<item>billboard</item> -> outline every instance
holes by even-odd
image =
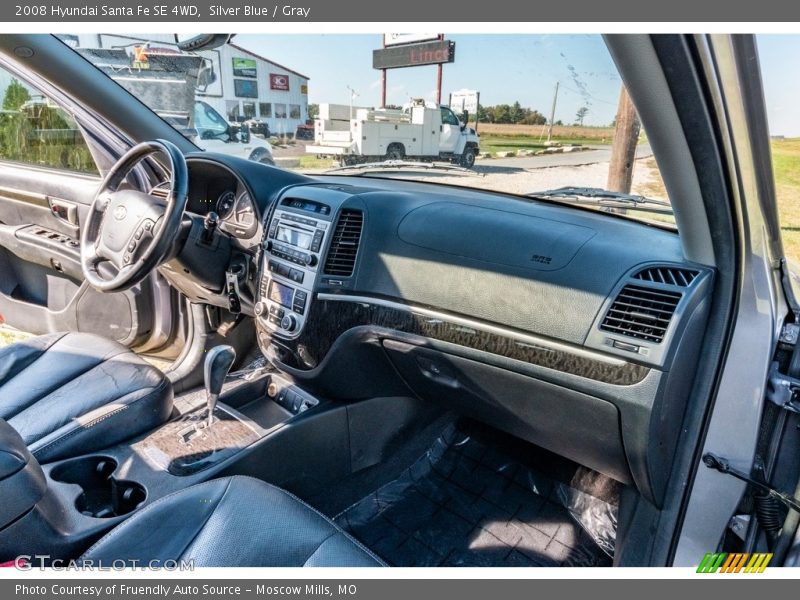
[[[240,77],[257,78],[257,65],[255,59],[248,58],[232,57],[233,73],[234,77]]]
[[[450,94],[449,107],[456,112],[468,111],[471,115],[475,115],[478,111],[479,99],[479,91],[463,89],[461,90],[455,91]]]
[[[431,33],[390,33],[388,34],[384,34],[384,45],[385,47],[400,45],[436,40],[439,38],[439,34]]]
[[[437,41],[394,46],[380,49],[373,51],[373,69],[389,69],[455,62],[455,42],[446,40]]]
[[[290,91],[289,80],[289,75],[270,73],[270,90]]]

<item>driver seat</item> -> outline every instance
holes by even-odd
[[[171,383],[162,372],[143,360],[123,345],[97,335],[82,333],[57,333],[38,336],[0,349],[0,418],[5,419],[20,435],[38,461],[44,463],[107,448],[133,436],[151,430],[169,419],[172,412],[173,392]]]

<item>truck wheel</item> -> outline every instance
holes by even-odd
[[[470,169],[474,166],[476,158],[477,153],[474,147],[470,146],[470,147],[465,148],[460,160],[460,166]]]
[[[384,160],[401,160],[405,157],[405,153],[404,148],[402,144],[390,144],[385,155]]]

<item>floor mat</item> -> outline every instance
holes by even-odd
[[[609,566],[613,555],[618,493],[617,484],[602,475],[581,467],[575,469],[567,483],[553,479],[494,445],[486,443],[461,425],[451,425],[424,456],[394,480],[350,507],[335,518],[338,523],[391,565],[402,566]],[[587,492],[601,489],[600,498]]]

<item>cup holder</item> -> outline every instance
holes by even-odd
[[[75,502],[76,509],[84,515],[96,518],[112,518],[130,513],[146,500],[147,494],[143,486],[135,482],[115,479],[113,475],[118,465],[114,459],[103,456],[90,456],[70,460],[57,465],[50,474],[52,479],[59,482],[78,485],[82,491]]]

